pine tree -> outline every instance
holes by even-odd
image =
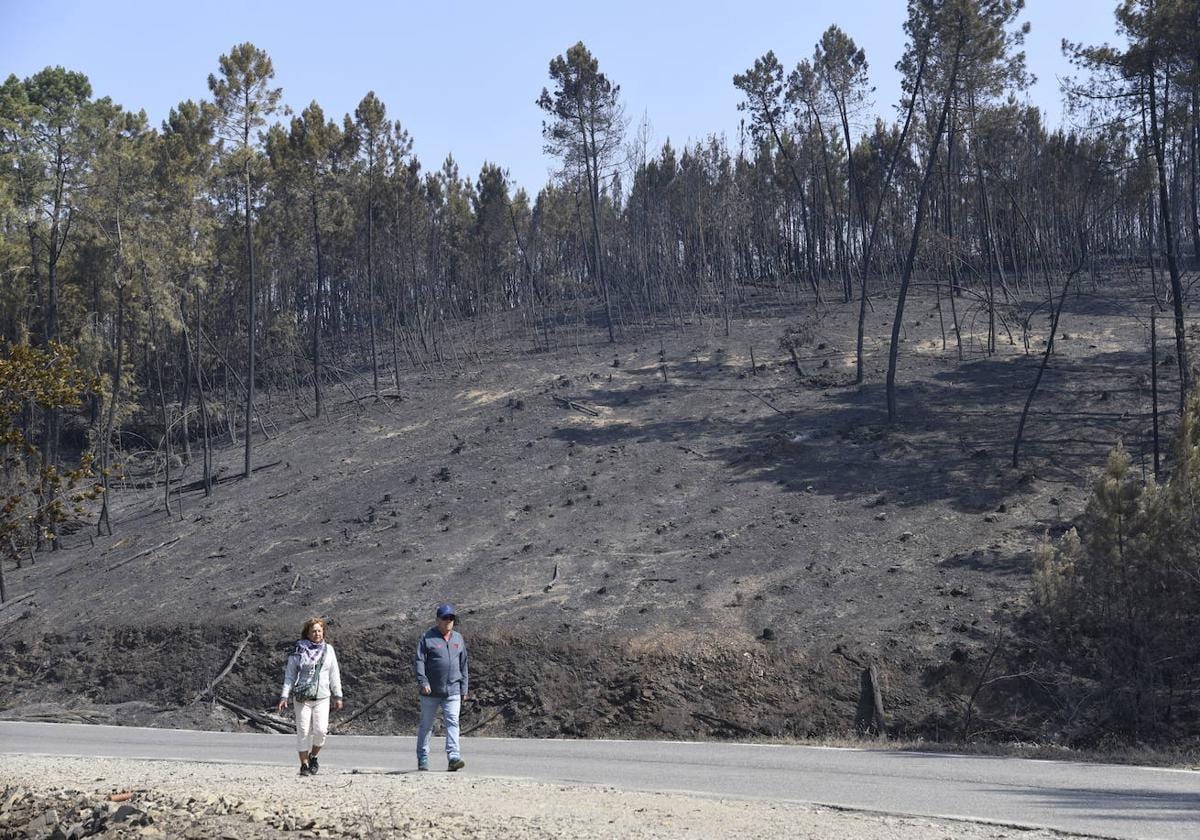
[[[582,172],[586,187],[591,226],[593,268],[604,305],[610,343],[615,341],[614,315],[610,285],[605,273],[603,241],[601,231],[601,185],[622,149],[625,126],[624,110],[619,97],[620,88],[599,70],[598,61],[581,41],[550,62],[549,75],[554,89],[544,88],[536,103],[551,118],[543,123],[542,130],[546,151],[562,159],[565,176],[575,177]]]
[[[273,64],[265,52],[246,41],[219,58],[220,75],[210,75],[207,82],[217,110],[218,137],[233,147],[226,155],[226,164],[232,172],[240,172],[245,231],[245,251],[248,287],[247,296],[247,375],[246,379],[244,477],[248,479],[252,474],[252,430],[256,384],[255,351],[257,291],[255,273],[253,225],[254,177],[260,159],[255,134],[276,110],[282,91],[270,86],[274,73]]]
[[[1200,396],[1190,398],[1176,438],[1174,471],[1162,487],[1151,478],[1144,482],[1132,468],[1129,455],[1120,445],[1111,453],[1077,527],[1056,545],[1041,547],[1033,576],[1035,604],[1052,622],[1069,664],[1080,673],[1095,675],[1103,691],[1103,711],[1135,740],[1151,735],[1164,735],[1178,716],[1177,704],[1186,703],[1200,657],[1193,642],[1200,628],[1200,476]]]
[[[289,133],[276,125],[267,136],[267,154],[278,177],[292,185],[308,208],[315,266],[315,278],[311,312],[311,348],[315,414],[319,419],[323,410],[321,346],[322,323],[325,306],[325,264],[322,234],[323,228],[322,211],[332,174],[350,150],[345,133],[331,120],[327,121],[319,104],[314,100],[301,114],[292,118]]]

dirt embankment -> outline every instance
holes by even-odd
[[[530,633],[516,636],[501,629],[468,629],[473,675],[470,700],[463,711],[464,729],[483,735],[554,737],[750,738],[767,737],[799,738],[853,732],[859,698],[860,675],[871,654],[841,649],[821,655],[758,638],[741,644],[689,635],[660,634],[633,638]],[[264,628],[191,627],[129,628],[3,644],[3,672],[14,691],[6,697],[0,717],[238,730],[256,724],[234,708],[249,709],[269,719],[288,645],[285,634]],[[417,722],[409,652],[420,628],[415,625],[343,633],[337,642],[348,706],[334,724],[344,733],[391,734],[413,731]],[[891,735],[935,740],[958,734],[960,699],[970,690],[974,663],[950,663],[936,672],[922,672],[920,663],[908,662],[915,674],[882,668],[881,682]],[[977,724],[1005,725],[986,716],[992,706],[982,701],[973,711]],[[236,650],[237,661],[210,691]]]

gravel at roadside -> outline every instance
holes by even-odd
[[[475,777],[468,771],[456,774],[401,772],[388,773],[323,770],[319,776],[303,779],[278,766],[9,755],[0,769],[0,838],[216,838],[246,840],[289,837],[374,838],[652,838],[754,836],[872,840],[925,840],[935,838],[1047,840],[1065,835],[985,824],[851,812],[815,806],[671,794],[630,792],[606,787]]]

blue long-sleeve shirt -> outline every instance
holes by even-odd
[[[449,637],[444,638],[435,626],[426,631],[418,641],[413,670],[420,688],[430,687],[432,696],[446,697],[467,694],[469,677],[467,646],[461,634],[452,630]]]

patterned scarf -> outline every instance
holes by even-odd
[[[325,652],[325,643],[314,643],[306,639],[300,639],[297,643],[292,655],[297,659],[298,669],[296,685],[301,686],[316,683],[317,679],[316,670]]]

